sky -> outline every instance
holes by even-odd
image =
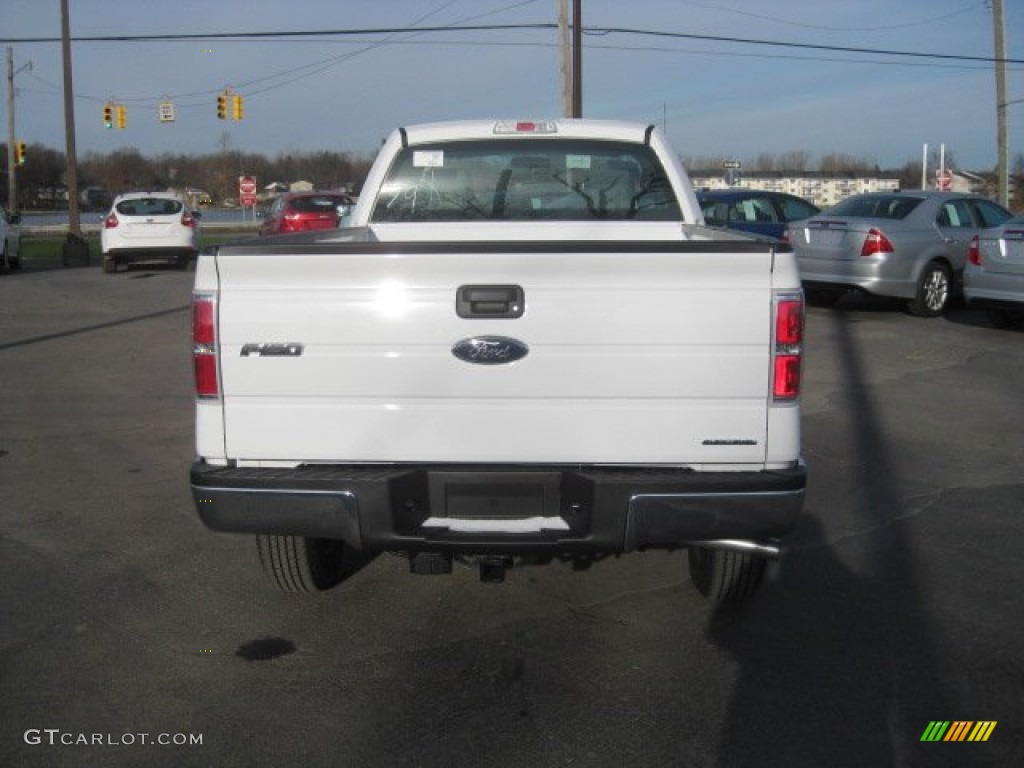
[[[959,169],[990,170],[997,164],[994,66],[989,62],[835,51],[834,47],[986,58],[994,56],[993,15],[986,0],[639,0],[583,0],[583,116],[661,124],[682,157],[728,157],[748,161],[763,153],[808,152],[815,161],[830,152],[848,155],[890,169],[921,159],[923,145],[944,146]],[[547,118],[563,114],[558,32],[546,28],[388,33],[238,40],[74,41],[72,49],[76,144],[79,155],[133,147],[148,157],[165,153],[212,154],[223,148],[269,155],[329,150],[371,157],[388,132],[399,125],[463,118]],[[70,0],[70,36],[207,35],[217,33],[272,33],[490,25],[548,25],[557,21],[558,0],[164,0]],[[14,50],[17,139],[65,150],[59,0],[1,0],[0,43]],[[1024,0],[1004,0],[1007,59],[1007,96],[1009,120],[1010,158],[1024,152]],[[227,87],[245,97],[245,118],[238,122],[216,118],[216,95]],[[128,127],[105,130],[101,110],[108,99],[128,107]],[[160,100],[174,101],[177,121],[161,124],[157,118]],[[707,39],[715,37],[776,42],[771,46]],[[7,107],[3,99],[1,130],[6,141]],[[24,42],[28,38],[56,38],[55,42]]]

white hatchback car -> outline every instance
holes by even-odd
[[[183,195],[172,192],[132,192],[117,196],[109,213],[104,220],[101,238],[103,272],[115,273],[119,265],[137,261],[166,260],[184,268],[197,257],[199,248],[199,214],[189,210]]]

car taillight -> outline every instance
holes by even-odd
[[[776,297],[775,308],[773,369],[772,374],[772,396],[774,401],[792,401],[799,397],[800,392],[802,357],[802,342],[804,330],[804,302],[801,294],[784,294]]]
[[[181,224],[187,227],[193,227],[197,226],[197,220],[190,212],[186,212],[182,214]]]
[[[895,250],[891,242],[881,231],[876,228],[869,229],[869,231],[864,242],[860,256],[864,257],[882,253],[891,253]]]
[[[981,261],[979,236],[975,235],[971,240],[967,254],[967,258],[970,263],[976,266],[981,266],[982,262]]]
[[[115,228],[119,225],[119,221],[117,217],[114,213],[110,213],[104,220],[104,228],[107,229]]]
[[[217,299],[215,294],[203,293],[194,293],[192,303],[192,334],[195,389],[197,397],[203,399],[218,398],[220,394],[219,389],[219,381],[217,339]]]

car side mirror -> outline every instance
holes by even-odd
[[[194,219],[201,219],[203,215],[201,211],[197,210],[192,210],[191,214]]]

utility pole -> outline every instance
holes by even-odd
[[[81,233],[79,210],[75,132],[74,105],[68,0],[61,0],[62,47],[66,153],[65,179],[68,191],[69,228],[66,241],[63,248],[63,264],[68,265],[75,263],[86,265],[89,261],[88,245]]]
[[[22,71],[32,69],[31,60],[15,71],[14,66],[13,47],[6,48],[7,98],[8,130],[7,152],[8,170],[8,214],[18,214],[17,181],[16,170],[17,166],[16,153],[16,143],[15,100],[16,94],[14,84],[14,77]]]
[[[1008,206],[1008,167],[1009,163],[1006,85],[1006,62],[1004,32],[1003,0],[992,0],[995,43],[996,103],[997,107],[997,192],[998,200],[1003,206]]]
[[[8,197],[8,209],[11,214],[18,213],[15,151],[15,144],[16,138],[14,109],[15,105],[14,86],[14,72],[13,51],[12,47],[6,47],[7,99],[8,131],[7,154],[7,161],[8,177],[7,181]]]
[[[573,103],[572,116],[576,118],[582,118],[582,0],[574,0],[573,41]]]
[[[571,117],[573,113],[572,68],[568,19],[568,0],[558,0],[558,29],[559,33],[561,85],[563,110],[562,111],[563,117]]]

